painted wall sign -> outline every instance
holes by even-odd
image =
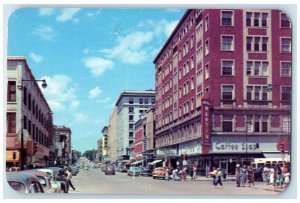
[[[188,155],[193,154],[199,154],[203,151],[201,150],[202,148],[200,142],[201,141],[195,141],[193,142],[182,144],[179,145],[179,149],[178,153],[179,155],[184,154],[184,153]]]
[[[216,152],[252,152],[260,152],[259,143],[249,143],[243,142],[239,143],[225,142],[214,142],[213,145],[213,151]]]
[[[177,155],[177,149],[175,148],[171,149],[157,149],[156,154],[159,155],[170,155],[168,156],[173,155]]]

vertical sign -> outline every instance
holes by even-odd
[[[210,130],[211,126],[210,111],[210,101],[202,99],[202,114],[201,118],[202,134],[202,153],[205,154],[209,152],[211,144],[211,139]]]

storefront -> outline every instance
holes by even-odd
[[[160,159],[163,160],[162,165],[164,167],[168,166],[169,167],[176,168],[177,166],[177,162],[179,155],[178,157],[178,152],[177,148],[158,148],[160,149],[156,149],[156,159]]]
[[[279,150],[277,149],[277,145],[280,140],[284,139],[283,136],[258,135],[245,136],[220,135],[213,135],[212,138],[211,158],[211,162],[212,166],[220,167],[226,169],[228,172],[228,174],[235,174],[235,167],[237,163],[244,165],[244,164],[248,164],[253,162],[255,158],[263,158],[269,156],[281,156]]]

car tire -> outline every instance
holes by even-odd
[[[153,179],[155,179],[157,178],[153,176]]]

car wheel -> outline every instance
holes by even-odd
[[[153,179],[155,179],[157,178],[153,176]]]

